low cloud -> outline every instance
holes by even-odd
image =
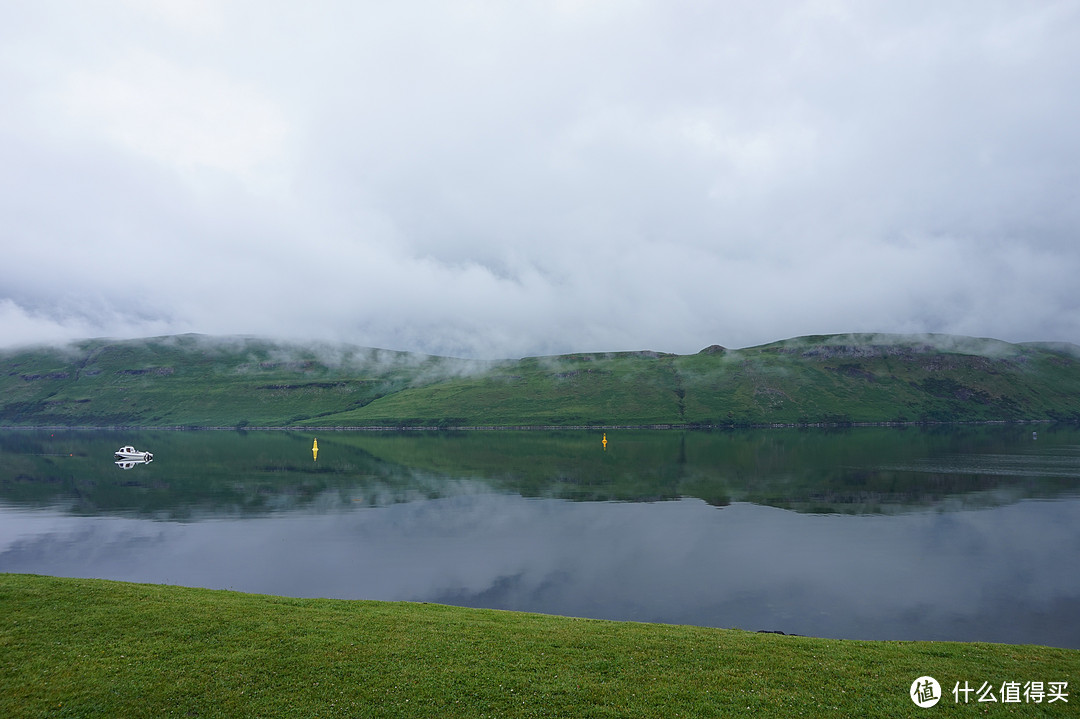
[[[859,3],[758,3],[748,7],[599,4],[329,4],[299,10],[234,0],[193,5],[112,3],[60,13],[32,5],[0,9],[0,82],[7,106],[0,124],[0,208],[5,248],[0,270],[0,343],[8,345],[96,336],[128,337],[193,332],[336,342],[475,358],[644,349],[685,353],[713,344],[742,347],[800,335],[850,332],[951,333],[1009,340],[1080,341],[1077,167],[1080,163],[1076,37],[1080,13],[1070,4],[998,6],[989,11],[952,5],[875,7]]]

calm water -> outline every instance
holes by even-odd
[[[744,432],[609,432],[606,451],[597,432],[362,433],[210,432],[0,432],[0,570],[220,588],[285,595],[423,601],[605,618],[705,625],[845,638],[978,640],[1080,647],[1080,429],[1041,427],[999,426],[940,430],[867,428],[838,431],[760,430]],[[154,462],[125,470],[113,464],[112,452],[124,443],[155,452]],[[314,462],[310,446],[317,435],[320,452]]]

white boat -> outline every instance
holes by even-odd
[[[138,460],[144,462],[150,462],[153,458],[153,454],[149,452],[140,451],[131,446],[123,446],[113,454],[117,460]]]

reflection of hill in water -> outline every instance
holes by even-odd
[[[55,434],[36,432],[0,432],[0,498],[10,502],[40,506],[59,504],[78,514],[130,513],[172,519],[264,513],[314,507],[377,505],[435,496],[454,485],[350,449],[348,457],[324,457],[314,463],[310,450],[312,437],[280,432],[243,433],[229,432],[68,432]],[[141,446],[153,447],[155,462],[123,471],[109,461],[114,445],[134,440]]]
[[[808,512],[839,513],[894,512],[933,506],[986,506],[1080,491],[1080,431],[1073,427],[1041,428],[1036,442],[1022,425],[929,429],[861,428],[834,431],[785,429],[738,432],[612,431],[606,452],[601,446],[601,432],[319,433],[320,460],[313,462],[310,449],[314,434],[286,432],[0,432],[0,499],[18,505],[60,505],[77,514],[128,513],[174,519],[315,509],[374,506],[480,491],[500,491],[578,501],[654,501],[694,496],[718,507],[739,500]],[[156,453],[150,465],[120,471],[110,460],[114,447],[133,442]]]
[[[477,476],[524,495],[584,500],[618,500],[641,501],[697,497],[717,506],[738,500],[810,512],[889,512],[969,499],[982,507],[994,496],[1008,503],[1024,497],[1050,497],[1080,489],[1080,432],[1071,427],[1043,429],[1037,442],[1031,440],[1030,430],[1017,426],[928,429],[864,428],[831,431],[786,429],[733,432],[611,432],[607,451],[600,449],[600,432],[438,434],[416,439],[394,435],[347,435],[343,439],[377,456],[431,469]]]

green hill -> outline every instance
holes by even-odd
[[[13,426],[550,426],[663,425],[716,426],[813,423],[1080,420],[1080,346],[1043,343],[1011,344],[994,340],[947,336],[841,335],[803,337],[737,351],[713,346],[693,355],[640,352],[592,353],[493,361],[464,360],[341,345],[298,345],[251,338],[214,338],[188,335],[128,341],[88,340],[60,348],[37,348],[0,352],[0,425]]]

